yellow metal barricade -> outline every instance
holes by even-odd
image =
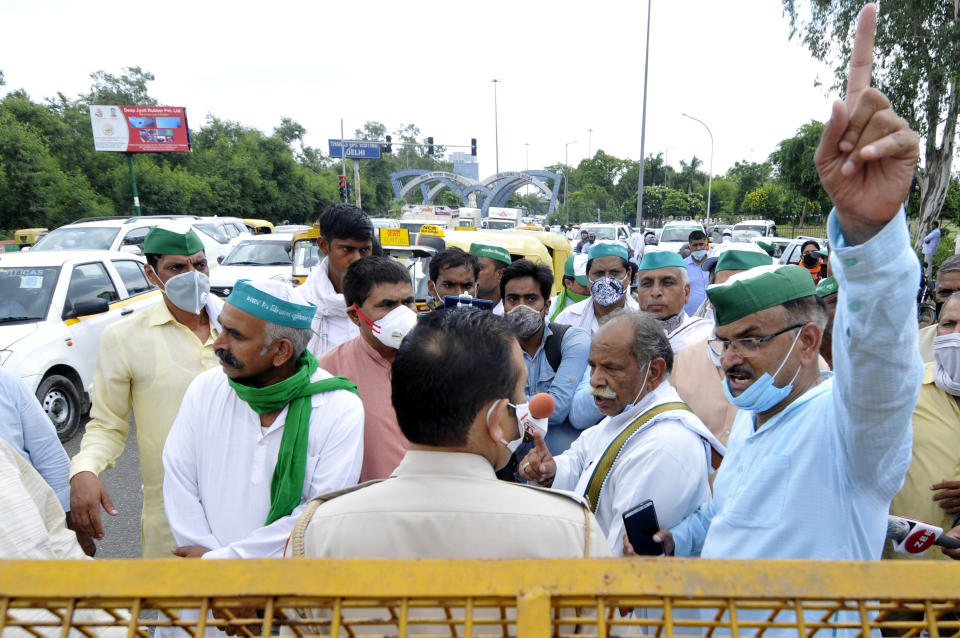
[[[880,635],[880,629],[895,630],[909,636],[960,636],[960,566],[952,563],[763,561],[707,561],[670,559],[514,561],[434,561],[310,560],[162,561],[0,561],[0,636],[148,636],[175,626],[198,635],[226,626],[240,635],[401,636],[428,635],[540,637],[624,634],[734,636],[795,636]]]

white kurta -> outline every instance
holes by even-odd
[[[499,316],[504,316],[504,311],[503,302],[501,299],[494,307],[492,310],[493,314]]]
[[[684,411],[672,410],[659,415],[636,432],[624,445],[600,493],[596,516],[605,534],[612,553],[617,557],[623,554],[622,538],[624,534],[623,514],[648,498],[653,501],[661,528],[666,528],[690,514],[710,498],[711,445],[723,454],[725,449],[694,414]],[[613,417],[608,417],[596,425],[585,430],[566,452],[556,458],[557,472],[551,487],[573,491],[580,496],[585,494],[595,465],[615,438],[642,413],[655,405],[682,401],[669,382],[664,382],[628,411]]]
[[[346,313],[346,307],[343,295],[336,292],[329,278],[329,260],[325,257],[319,265],[308,277],[302,286],[297,288],[308,302],[318,307],[311,326],[314,333],[308,344],[308,348],[316,357],[360,334],[359,329],[350,319]]]
[[[261,558],[282,556],[285,542],[306,502],[315,496],[355,484],[359,477],[363,454],[363,408],[360,399],[351,392],[340,390],[313,395],[306,469],[300,504],[291,514],[264,526],[270,507],[270,490],[288,409],[284,408],[266,431],[261,428],[259,417],[231,388],[223,371],[218,367],[198,375],[188,388],[163,450],[164,481],[163,486],[164,503],[171,530],[178,545],[198,545],[212,549],[203,558]],[[316,381],[330,377],[329,373],[319,368],[310,379]]]
[[[594,311],[593,298],[588,296],[588,298],[566,307],[554,320],[555,323],[570,325],[580,327],[588,331],[591,337],[599,330],[599,323]],[[629,293],[625,293],[625,297],[626,301],[625,308],[632,311],[639,311],[639,305]]]
[[[683,316],[684,318],[680,326],[666,335],[675,354],[679,352],[684,348],[695,343],[702,341],[711,337],[714,327],[713,321],[707,318],[695,317],[691,317],[684,312]]]

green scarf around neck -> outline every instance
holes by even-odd
[[[319,366],[317,358],[306,350],[298,362],[297,371],[290,377],[272,385],[262,388],[247,386],[228,379],[229,386],[259,415],[279,410],[289,404],[278,456],[271,483],[271,505],[265,526],[289,514],[299,505],[305,476],[309,436],[312,395],[335,390],[346,390],[359,395],[356,385],[344,377],[333,377],[314,382],[309,381]]]
[[[591,295],[582,295],[571,291],[564,287],[563,288],[556,298],[553,310],[549,319],[549,321],[554,321],[558,314],[569,305],[588,299]]]

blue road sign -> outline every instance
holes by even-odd
[[[380,143],[376,141],[343,140],[337,139],[328,139],[329,149],[329,156],[333,158],[345,157],[352,159],[376,159],[381,157],[380,150]],[[343,149],[345,145],[346,149],[344,153]]]

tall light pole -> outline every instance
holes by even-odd
[[[568,149],[569,145],[577,143],[577,139],[576,140],[565,143],[565,157],[564,180],[564,204],[566,220],[566,224],[569,224],[569,214],[568,191],[568,176],[569,170]]]
[[[524,170],[529,170],[529,149],[530,143],[528,142],[526,143],[524,143],[524,144],[526,148],[526,169]]]
[[[714,149],[714,142],[712,133],[707,125],[702,121],[684,113],[680,114],[699,123],[705,127],[710,137],[711,143],[711,147],[708,189],[708,196],[706,217],[710,217],[710,208],[712,185],[712,164]]]
[[[495,151],[496,173],[499,174],[499,158],[498,135],[498,120],[497,97],[497,84],[503,80],[500,79],[493,79],[492,81],[494,88],[494,98],[495,106],[494,110],[495,118]]]
[[[636,226],[642,230],[642,205],[644,178],[645,158],[645,128],[647,97],[647,84],[649,60],[650,25],[652,0],[648,0],[648,9],[646,39],[643,103],[642,112],[642,121],[640,158],[636,218]]]
[[[593,129],[588,127],[588,150],[587,159],[592,159],[592,133]]]

